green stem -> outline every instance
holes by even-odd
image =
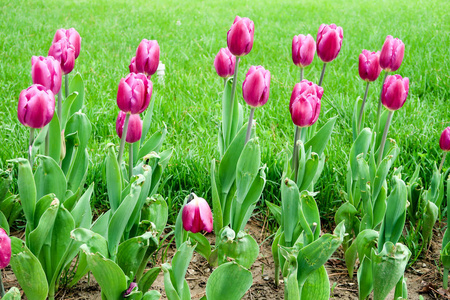
[[[297,143],[300,137],[301,133],[301,127],[297,126],[296,127],[294,139],[293,159],[293,167],[295,174],[294,180],[296,184],[297,183],[298,173],[298,158],[299,160],[298,153],[298,143]]]
[[[383,157],[384,149],[386,141],[387,135],[394,111],[389,111],[388,117],[386,123],[383,134],[380,147],[378,151],[379,151],[378,160],[378,165],[380,164]]]
[[[324,63],[320,78],[319,83],[319,84],[317,85],[322,86],[322,84],[325,72],[326,67],[326,63]]]
[[[300,68],[300,83],[303,79],[304,75],[304,68]]]
[[[250,113],[248,124],[247,131],[246,135],[245,144],[249,141],[251,134],[251,132],[253,120],[254,115],[255,107],[252,107]]]
[[[279,261],[277,260],[274,262],[275,266],[275,285],[278,289],[279,285],[280,269]]]
[[[445,290],[448,289],[448,280],[449,270],[448,268],[444,268],[443,275],[443,287]]]
[[[444,164],[447,153],[448,152],[444,152],[441,162],[439,169],[439,171],[440,173]]]
[[[45,156],[49,156],[49,131],[48,129],[45,139]],[[47,126],[49,126],[48,124]]]
[[[366,88],[362,104],[360,111],[358,122],[358,130],[357,132],[359,136],[361,126],[363,113],[364,111],[365,103],[367,98],[370,82],[367,82]]]
[[[58,102],[57,111],[58,121],[61,122],[62,110],[62,92],[60,88],[60,91],[58,93]]]
[[[131,115],[129,111],[126,115],[123,128],[121,141],[119,149],[118,160],[119,166],[121,165],[124,148],[125,146],[126,138],[128,130],[128,124]]]
[[[65,96],[66,100],[69,95],[69,77],[68,79],[69,74],[66,74],[64,75],[65,79]]]
[[[35,130],[34,128],[30,128],[29,146],[28,149],[28,159],[31,167],[31,169],[33,165],[32,156],[32,148],[34,141],[34,134]]]
[[[129,181],[131,182],[133,167],[133,143],[130,143],[129,146]]]
[[[3,278],[2,269],[0,269],[0,298],[3,298],[5,294],[5,291],[3,283]]]
[[[382,99],[383,87],[386,79],[388,75],[388,73],[386,70],[385,75],[382,84],[380,95],[380,97],[378,105],[377,114],[377,119],[376,128],[378,131],[380,123],[379,125],[381,115],[382,103]]]
[[[239,62],[240,62],[240,58],[238,57],[237,57],[235,65],[235,67],[233,79],[230,101],[230,112],[232,111],[234,103],[234,99],[236,90],[237,78]]]

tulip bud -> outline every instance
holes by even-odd
[[[133,57],[131,60],[129,67],[130,73],[139,73],[137,72],[136,63],[136,57]]]
[[[234,55],[232,55],[228,48],[221,48],[217,55],[216,56],[214,62],[214,66],[218,75],[221,77],[226,78],[231,76],[235,74],[234,73],[236,59]]]
[[[134,282],[131,282],[129,288],[124,292],[123,296],[124,298],[128,297],[137,286],[138,285]]]
[[[292,59],[294,64],[299,67],[303,68],[311,64],[313,60],[316,48],[316,44],[312,36],[309,34],[306,36],[302,34],[294,37],[292,43]]]
[[[0,269],[4,268],[9,265],[11,257],[11,240],[4,229],[0,227]]]
[[[53,92],[56,95],[59,91],[61,87],[62,76],[60,64],[54,57],[50,56],[46,57],[39,56],[32,56],[32,66],[31,71],[33,83],[42,85]]]
[[[23,125],[34,128],[42,128],[50,122],[53,116],[55,108],[55,97],[52,91],[39,84],[34,84],[20,93],[18,105],[18,119]]]
[[[341,49],[343,37],[343,31],[342,27],[339,27],[334,24],[328,25],[322,24],[319,29],[317,36],[317,53],[320,59],[325,63],[330,62],[335,59],[338,55]]]
[[[73,28],[67,29],[68,30],[61,28],[63,29],[58,29],[56,32],[52,43],[55,43],[60,40],[66,38],[74,48],[75,52],[75,59],[78,58],[81,48],[81,38],[78,32]]]
[[[252,49],[254,38],[254,25],[253,21],[248,18],[242,18],[237,15],[233,23],[233,24],[227,34],[227,42],[228,48],[233,55],[238,56],[243,56],[248,54]]]
[[[361,54],[359,56],[359,74],[361,78],[362,79],[368,82],[374,81],[378,78],[379,74],[380,76],[381,68],[379,64],[379,58],[380,52],[371,52],[367,50],[363,50]]]
[[[442,133],[439,142],[440,148],[444,151],[450,151],[450,127],[447,127]]]
[[[49,50],[48,55],[54,57],[60,64],[63,74],[68,74],[73,70],[75,62],[75,49],[73,45],[69,41],[67,38],[63,38],[54,43],[53,43]]]
[[[120,110],[134,114],[139,114],[143,112],[148,106],[150,102],[153,88],[153,84],[144,74],[140,74],[130,73],[126,77],[121,79],[118,90],[117,99],[117,104]]]
[[[323,88],[307,80],[302,80],[301,82],[296,84],[292,93],[291,96],[289,108],[291,115],[292,120],[294,124],[300,127],[308,127],[314,124],[317,120],[320,114],[321,100],[323,93]]]
[[[160,48],[156,40],[151,40],[143,39],[139,45],[136,52],[136,58],[135,62],[136,64],[136,68],[139,73],[144,73],[151,76],[156,72],[159,64],[160,54]]]
[[[409,80],[407,77],[403,78],[397,74],[398,75],[387,76],[382,92],[382,104],[389,110],[393,111],[397,110],[403,106],[405,102],[408,95],[409,87]]]
[[[131,144],[132,143],[139,141],[141,139],[142,131],[142,122],[140,118],[139,114],[131,114],[128,125],[126,140],[126,142]],[[126,116],[126,112],[120,111],[117,118],[116,123],[116,133],[118,134],[119,138],[122,138],[122,134],[125,120]]]
[[[193,192],[189,197],[188,203],[183,207],[182,216],[183,227],[186,231],[190,231],[195,233],[199,232],[203,230],[209,232],[211,232],[213,228],[213,219],[211,210],[208,204],[205,199],[197,197]]]
[[[388,72],[392,72],[398,70],[401,65],[404,55],[405,45],[400,39],[396,38],[395,39],[390,35],[388,35],[383,45],[380,56],[380,67]]]
[[[243,92],[243,97],[245,101],[249,106],[254,107],[258,107],[263,105],[267,102],[269,97],[270,83],[271,75],[269,71],[264,69],[262,66],[251,66],[249,70],[246,75],[246,79],[244,80],[242,88]]]

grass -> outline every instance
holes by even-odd
[[[161,60],[166,66],[165,86],[154,80],[154,131],[165,123],[169,131],[163,150],[172,146],[175,151],[164,176],[160,191],[171,207],[176,208],[188,192],[192,191],[209,198],[209,166],[212,158],[218,158],[217,133],[220,120],[222,81],[215,73],[212,61],[220,48],[226,46],[226,34],[236,15],[249,17],[255,22],[255,42],[251,53],[244,57],[240,66],[237,99],[243,104],[241,88],[245,73],[251,65],[262,65],[272,73],[269,103],[256,111],[257,131],[262,147],[262,160],[269,166],[268,181],[263,198],[278,203],[283,148],[293,143],[293,129],[288,107],[291,92],[299,77],[299,70],[291,61],[291,43],[293,35],[310,33],[314,38],[321,23],[336,23],[344,29],[344,41],[338,58],[328,65],[323,85],[325,90],[319,126],[335,115],[339,117],[326,153],[327,162],[316,188],[320,193],[317,197],[321,211],[330,216],[341,201],[340,190],[344,187],[347,156],[352,141],[350,125],[354,101],[364,93],[365,83],[358,77],[358,56],[362,49],[380,50],[385,38],[389,34],[402,39],[406,46],[404,62],[397,73],[410,78],[410,92],[405,106],[395,113],[389,136],[397,141],[403,151],[395,166],[403,165],[406,177],[412,175],[416,164],[421,164],[423,181],[427,185],[431,175],[431,164],[440,162],[439,135],[448,124],[450,80],[448,70],[450,66],[450,19],[446,0],[426,1],[369,1],[365,0],[309,1],[191,1],[168,0],[162,1],[68,1],[57,0],[29,1],[0,1],[0,91],[2,100],[0,104],[0,141],[0,168],[8,168],[7,160],[20,156],[25,157],[28,132],[17,120],[17,103],[19,92],[31,84],[31,55],[46,55],[56,29],[75,27],[82,37],[82,49],[74,70],[84,77],[86,88],[86,112],[93,125],[93,134],[90,142],[91,162],[88,182],[96,181],[95,206],[100,209],[107,201],[105,184],[101,179],[100,163],[104,160],[104,148],[108,142],[120,144],[115,132],[115,121],[118,111],[115,101],[118,83],[128,72],[128,64],[142,38],[157,39],[161,49]],[[373,126],[381,83],[380,79],[370,87],[366,119]],[[305,70],[305,78],[318,83],[322,64],[316,56],[312,65]],[[245,106],[246,117],[250,110]]]

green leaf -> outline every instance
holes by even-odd
[[[159,151],[160,147],[161,147],[167,133],[167,128],[165,124],[164,123],[164,127],[153,134],[147,142],[141,147],[139,151],[138,158],[139,159],[152,152],[152,151],[156,152]]]
[[[76,204],[74,208],[72,209],[71,213],[75,222],[75,228],[80,228],[78,227],[89,229],[92,223],[92,213],[90,205],[90,201],[93,191],[94,183],[92,183],[83,195]]]
[[[425,212],[424,212],[422,220],[423,220],[423,224],[422,235],[424,243],[427,244],[431,241],[431,239],[433,232],[433,228],[437,220],[439,213],[439,209],[436,205],[436,204],[430,201],[428,201],[426,205]]]
[[[61,160],[61,129],[57,114],[54,114],[53,118],[49,124],[49,132],[48,130],[49,138],[49,156],[58,162]]]
[[[5,216],[1,211],[0,209],[0,228],[4,229],[8,236],[10,235],[10,230],[8,221]]]
[[[41,146],[45,141],[45,139],[49,129],[49,126],[46,126],[42,128],[33,143],[32,150],[32,161],[35,161],[33,160],[37,152]],[[15,162],[19,162],[17,158],[15,161]]]
[[[252,236],[242,231],[238,233],[237,237],[235,239],[235,233],[230,227],[225,227],[219,234],[221,238],[219,244],[215,246],[219,249],[219,264],[226,262],[226,259],[229,258],[235,259],[237,263],[246,268],[250,268],[256,260],[258,256],[259,252],[259,246]]]
[[[14,160],[14,162],[18,163],[18,186],[20,198],[25,216],[28,224],[34,224],[34,216],[36,204],[37,194],[35,183],[31,168],[29,162],[25,159],[19,158]]]
[[[96,253],[100,253],[104,257],[108,257],[108,244],[105,238],[99,234],[87,229],[81,228],[77,228],[71,232],[71,238],[86,245],[85,247],[89,252]]]
[[[34,175],[37,193],[37,198],[39,199],[45,195],[52,193],[62,202],[65,200],[65,195],[67,187],[66,179],[64,174],[61,169],[57,163],[53,158],[46,156],[38,156],[41,162],[36,171]]]
[[[359,98],[355,101],[355,103],[353,112],[352,123],[353,141],[355,141],[358,135],[357,130],[358,132],[358,127],[359,113],[360,113],[363,101],[364,100],[358,97]],[[364,125],[364,114],[363,112],[361,123],[361,128],[364,128],[363,123]]]
[[[174,282],[173,284],[172,279],[173,274],[172,267],[168,264],[167,263],[162,265],[162,269],[164,273],[164,289],[168,300],[181,300],[180,296],[179,295],[174,286]]]
[[[160,267],[156,267],[147,271],[138,283],[139,290],[143,291],[144,292],[148,291],[153,283],[156,279],[161,270],[161,268]]]
[[[223,215],[221,202],[219,192],[220,188],[218,187],[217,186],[218,182],[216,180],[216,171],[215,167],[216,163],[214,158],[211,163],[211,186],[212,198],[213,212],[212,210],[213,216],[213,222],[214,232],[217,233],[223,228]]]
[[[246,143],[240,156],[237,164],[236,173],[237,197],[237,202],[242,203],[258,173],[260,167],[261,155],[259,144],[257,139],[251,139]]]
[[[172,260],[173,282],[172,282],[178,294],[179,295],[183,295],[187,291],[183,291],[184,287],[184,283],[186,282],[185,277],[186,272],[193,255],[194,250],[196,247],[196,245],[192,245],[188,242],[184,242],[178,249],[174,256]],[[186,289],[189,291],[189,288]]]
[[[7,293],[1,298],[4,300],[19,300],[21,299],[21,295],[19,289],[15,287],[11,287]]]
[[[159,291],[153,290],[144,294],[142,300],[160,300],[161,298],[161,293],[160,295]]]
[[[350,155],[349,160],[351,168],[352,178],[357,180],[358,176],[358,167],[357,156],[361,154],[365,157],[369,148],[372,137],[372,132],[367,128],[363,128],[357,138],[354,142],[350,151]]]
[[[137,145],[141,146],[143,145],[148,133],[151,126],[153,113],[153,109],[155,101],[155,92],[153,89],[153,101],[151,101],[146,111],[142,125],[142,133],[140,141],[141,142]]]
[[[274,217],[278,224],[279,225],[281,225],[281,220],[282,216],[281,207],[272,203],[267,200],[265,202],[270,211]]]
[[[308,190],[309,187],[313,181],[314,178],[319,168],[319,156],[315,153],[311,153],[311,158],[307,159],[305,165],[305,170],[302,182],[302,184],[299,188],[299,191]]]
[[[85,114],[81,112],[77,112],[72,115],[67,122],[65,130],[65,134],[66,136],[72,133],[78,133],[78,141],[79,143],[75,146],[79,148],[84,150],[88,144],[91,133],[92,128],[91,123]]]
[[[209,261],[209,257],[211,253],[211,246],[207,238],[200,233],[196,233],[188,232],[189,237],[196,243],[196,252],[203,256],[205,259]]]
[[[300,212],[300,195],[297,186],[293,181],[288,178],[287,177],[281,185],[281,198],[282,202],[281,209],[281,227],[284,232],[285,245],[289,247],[292,246],[294,229],[295,229],[297,225]]]
[[[165,201],[161,195],[158,195],[151,198],[150,199],[148,204],[149,212],[149,219],[147,219],[153,223],[154,223],[156,229],[158,233],[161,233],[165,228],[167,223],[168,217],[168,209],[166,201]]]
[[[114,213],[119,206],[121,202],[122,184],[122,180],[120,172],[120,168],[118,163],[113,144],[108,144],[107,148],[106,167],[106,176],[108,196],[109,202],[111,207],[111,211]]]
[[[72,115],[69,115],[71,107],[74,102],[78,96],[78,92],[73,92],[63,101],[62,106],[61,122],[60,123],[61,129],[65,129],[68,118]]]
[[[67,188],[71,190],[74,194],[81,186],[83,186],[87,175],[87,171],[89,162],[89,157],[87,149],[78,148],[76,152],[75,157],[71,164],[67,174]]]
[[[331,136],[337,117],[337,116],[328,120],[328,122],[322,126],[320,130],[309,140],[307,141],[305,145],[305,149],[310,149],[308,148],[312,147],[312,152],[316,152],[320,157],[324,151],[327,144]]]
[[[215,269],[207,281],[206,290],[206,296],[208,300],[220,300],[224,299],[231,300],[240,300],[251,286],[253,281],[251,272],[235,263],[230,262],[222,265]]]
[[[373,230],[369,229],[367,229],[360,232],[354,243],[355,244],[357,249],[358,255],[361,261],[366,257],[371,258],[372,253],[372,249],[376,249],[376,244],[379,237],[379,235],[378,231]]]
[[[365,300],[369,296],[373,289],[373,280],[372,265],[372,261],[366,256],[365,255],[363,259],[357,273],[359,292],[359,299],[361,300]]]
[[[26,241],[29,248],[32,253],[38,257],[45,242],[50,233],[53,228],[60,202],[55,198],[50,205],[43,214],[39,221],[38,226],[34,230],[30,232]]]
[[[80,74],[78,73],[77,73],[70,83],[69,88],[70,93],[78,92],[78,96],[74,99],[73,103],[70,108],[70,111],[69,116],[82,109],[83,104],[84,100],[84,85],[83,80]]]
[[[308,277],[302,289],[301,294],[301,299],[327,300],[330,299],[330,285],[328,275],[324,266],[322,266],[313,272]]]
[[[345,252],[344,256],[346,265],[349,275],[350,279],[353,279],[354,271],[354,267],[356,262],[357,256],[357,246],[355,241],[353,241],[353,243],[347,249]]]
[[[354,226],[354,218],[358,211],[356,209],[351,203],[347,202],[346,202],[340,206],[336,212],[335,217],[335,223],[338,224],[344,221],[344,223],[347,233],[349,233],[349,235],[351,231]]]
[[[313,228],[315,223],[316,229],[314,232],[314,241],[319,237],[321,225],[320,220],[320,214],[318,209],[317,204],[313,196],[314,194],[304,191],[300,194],[301,211],[304,216],[309,228]],[[305,230],[305,226],[303,229]]]

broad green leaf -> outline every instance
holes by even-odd
[[[265,203],[271,213],[274,217],[278,224],[279,225],[281,225],[282,214],[281,211],[281,207],[272,203],[267,200],[266,199]]]
[[[313,181],[319,166],[319,157],[315,152],[311,153],[311,158],[307,159],[305,165],[305,170],[303,179],[302,184],[299,188],[299,191],[307,190]]]
[[[18,163],[18,186],[20,198],[25,216],[27,220],[28,224],[34,224],[34,216],[37,198],[36,195],[37,193],[34,179],[31,168],[29,162],[25,159],[19,158],[12,161]]]
[[[165,124],[164,123],[164,127],[153,134],[147,142],[141,147],[139,151],[138,158],[139,159],[152,152],[153,151],[157,152],[160,148],[161,147],[167,133],[167,128]]]
[[[67,188],[74,192],[74,193],[78,190],[80,186],[84,185],[85,180],[87,175],[87,171],[89,162],[89,157],[87,149],[78,148],[76,152],[75,157],[71,164],[67,174]]]
[[[207,281],[206,290],[206,296],[208,300],[220,300],[224,299],[231,300],[240,300],[251,286],[253,281],[251,272],[235,263],[230,262],[222,265],[215,269]]]
[[[225,227],[220,234],[221,238],[220,244],[216,246],[219,248],[219,264],[220,264],[226,261],[226,258],[231,258],[235,259],[238,264],[246,268],[250,268],[256,260],[258,256],[259,252],[259,246],[252,236],[242,231],[238,233],[235,239],[235,232],[231,229],[229,227]]]
[[[10,235],[10,230],[8,221],[5,216],[0,209],[0,228],[4,229],[8,236]]]
[[[433,228],[437,220],[439,213],[439,209],[436,205],[436,204],[430,201],[428,201],[426,205],[425,211],[422,218],[423,222],[422,235],[424,243],[427,244],[431,241],[431,239],[433,232]]]
[[[55,198],[50,205],[40,218],[38,226],[34,230],[30,232],[26,241],[27,245],[32,253],[38,257],[45,242],[50,233],[54,226],[54,225],[60,202]]]
[[[308,277],[306,281],[303,286],[301,293],[301,299],[325,300],[330,299],[330,284],[329,280],[328,275],[324,266],[322,266],[313,272]]]
[[[92,183],[83,195],[79,200],[71,211],[71,213],[75,222],[75,228],[80,228],[78,227],[89,229],[92,223],[92,213],[90,203],[91,196],[93,192],[94,183]]]
[[[156,93],[153,89],[152,95],[153,101],[150,101],[150,103],[146,111],[143,121],[142,126],[142,133],[140,141],[140,143],[136,145],[141,146],[144,144],[144,143],[151,126],[152,121],[153,111],[155,101],[155,97]]]
[[[160,300],[161,298],[161,293],[160,295],[159,291],[153,290],[144,294],[142,300]]]
[[[372,137],[372,132],[367,128],[363,128],[351,147],[349,160],[351,168],[352,178],[357,180],[358,176],[358,167],[357,156],[363,153],[363,157],[365,157],[369,148]]]
[[[335,223],[338,224],[344,221],[344,223],[347,233],[351,234],[350,233],[353,227],[354,223],[354,218],[358,211],[356,209],[351,203],[347,202],[346,202],[340,206],[336,212],[335,217]]]
[[[372,250],[372,249],[376,249],[376,246],[379,235],[379,232],[374,230],[368,229],[361,231],[354,242],[356,246],[358,254],[360,261],[361,261],[366,257],[371,258]]]
[[[65,135],[77,132],[78,133],[78,137],[79,145],[75,145],[80,149],[85,149],[89,141],[90,136],[92,128],[91,123],[85,114],[78,111],[72,115],[67,122],[65,130]]]
[[[151,198],[150,199],[148,204],[149,210],[149,217],[150,215],[149,221],[153,222],[158,233],[162,232],[166,226],[168,217],[168,209],[166,201],[165,201],[161,195],[157,195]]]
[[[359,97],[358,98],[355,102],[352,119],[352,125],[353,141],[355,141],[358,135],[358,126],[359,116],[361,109],[363,101],[364,100]],[[362,118],[360,128],[364,128],[363,123],[364,125],[364,113],[363,111]]]
[[[358,270],[357,274],[359,293],[359,299],[361,300],[365,300],[369,296],[373,289],[373,280],[372,265],[372,261],[366,256],[363,257],[365,258],[361,258],[362,260],[361,264]]]
[[[91,228],[93,232],[97,233],[105,238],[107,238],[108,234],[108,227],[111,216],[112,215],[111,210],[108,210],[108,211],[100,215],[93,223]]]
[[[313,196],[314,194],[304,191],[300,195],[300,206],[302,213],[304,216],[309,228],[313,228],[315,223],[316,229],[313,234],[315,241],[319,237],[321,225],[320,224],[320,214],[318,209],[317,204]]]
[[[350,279],[353,279],[354,272],[354,268],[356,261],[358,252],[357,251],[357,246],[355,241],[353,241],[353,243],[347,249],[345,252],[344,256],[346,265],[349,275]]]
[[[57,163],[53,158],[46,156],[38,156],[41,162],[35,172],[34,177],[36,186],[37,194],[37,200],[48,194],[53,193],[60,202],[63,202],[65,199],[65,195],[67,187],[66,179],[64,174],[61,169]]]
[[[95,253],[100,253],[104,257],[108,257],[108,244],[105,238],[99,234],[87,229],[81,228],[77,228],[71,232],[71,238],[86,245],[85,248],[90,250],[88,252]]]
[[[191,239],[195,244],[196,242],[196,249],[195,247],[196,252],[203,256],[205,259],[209,261],[209,257],[211,253],[211,246],[207,238],[200,233],[196,233],[188,232],[188,234]]]
[[[221,202],[219,192],[220,189],[217,186],[216,175],[216,171],[215,167],[216,163],[214,159],[213,159],[211,163],[211,188],[212,198],[213,212],[212,210],[213,216],[213,222],[214,232],[217,234],[223,227],[223,215]]]
[[[61,130],[65,129],[67,120],[72,115],[69,115],[71,107],[74,102],[78,96],[78,91],[77,93],[76,91],[72,93],[63,101],[62,106],[61,123],[60,121]]]
[[[288,178],[287,177],[281,185],[281,198],[282,202],[281,207],[281,227],[284,232],[284,237],[285,243],[288,247],[292,246],[294,229],[297,225],[300,211],[300,196],[299,191],[297,185],[293,181]]]
[[[32,150],[32,161],[35,161],[33,160],[37,152],[41,146],[45,141],[45,139],[49,129],[49,126],[46,126],[42,128],[39,133],[35,139],[33,143]],[[17,160],[17,159],[13,161],[19,162]]]
[[[69,116],[82,109],[84,100],[84,85],[83,80],[80,74],[78,72],[74,77],[70,83],[69,88],[70,93],[78,92],[78,95],[71,106]]]
[[[312,152],[313,152],[317,153],[320,157],[324,151],[327,144],[331,136],[337,117],[332,117],[334,118],[329,119],[327,123],[323,125],[319,131],[309,140],[305,143],[305,149],[310,149],[308,148],[312,147]]]
[[[376,177],[374,179],[373,189],[372,196],[373,201],[376,201],[377,197],[381,190],[382,186],[386,179],[386,177],[399,152],[399,148],[398,147],[394,147],[382,161],[379,166],[376,173]]]
[[[175,225],[175,236],[176,248],[179,249],[184,242],[186,242],[188,237],[188,233],[185,231],[183,227],[182,214],[183,209],[186,204],[188,199],[191,196],[187,195],[189,196],[186,196],[177,217]]]
[[[109,202],[111,207],[111,211],[114,213],[117,209],[121,203],[122,181],[120,170],[116,155],[114,151],[114,144],[107,144],[106,171],[106,176],[108,196]]]
[[[1,298],[4,300],[21,300],[21,295],[19,289],[15,287],[11,287],[7,293]]]
[[[179,296],[186,292],[184,290],[183,292],[185,280],[185,275],[193,255],[194,250],[196,247],[196,245],[192,245],[188,242],[184,242],[177,250],[172,260],[173,284]]]
[[[60,122],[59,122],[57,114],[54,114],[53,118],[49,124],[49,132],[48,130],[49,138],[49,156],[59,163],[61,159],[61,133]]]
[[[147,271],[144,275],[139,281],[138,284],[139,290],[143,291],[144,292],[148,291],[153,283],[156,279],[161,270],[161,268],[160,267],[156,267]]]
[[[252,184],[258,173],[260,166],[260,162],[261,156],[260,147],[257,139],[251,139],[245,145],[241,154],[238,161],[237,165],[236,170],[237,202],[242,203],[244,200]]]

